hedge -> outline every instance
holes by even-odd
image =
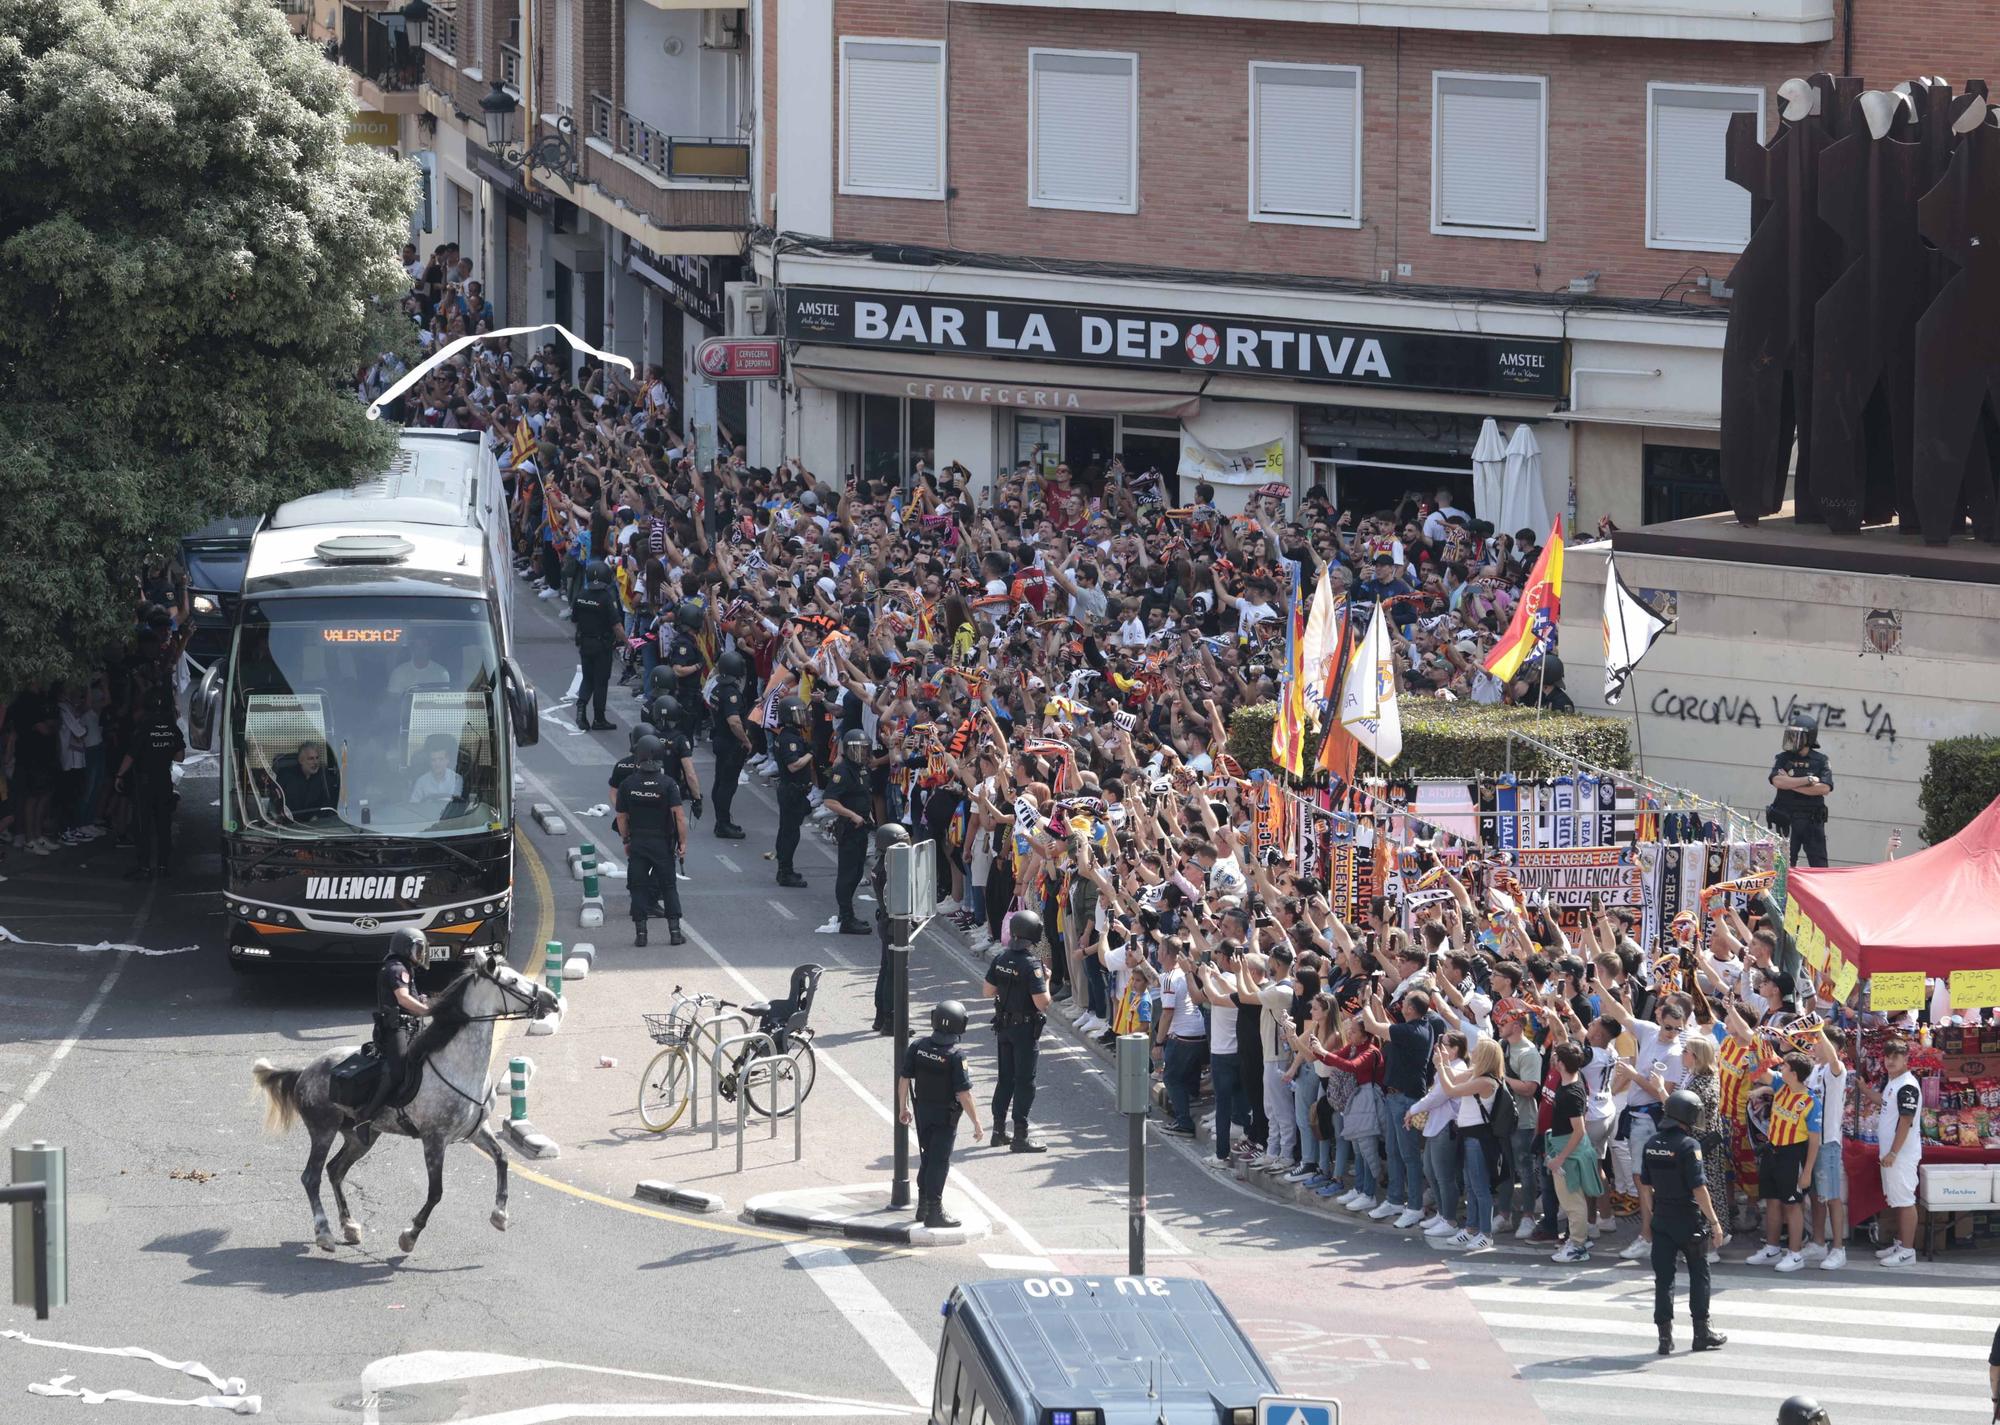
[[[1399,701],[1405,750],[1392,769],[1397,776],[1471,778],[1504,770],[1508,767],[1508,732],[1525,733],[1592,766],[1623,769],[1631,767],[1629,721],[1578,714],[1541,713],[1534,709],[1412,698]],[[1228,750],[1248,770],[1273,767],[1269,755],[1271,726],[1278,710],[1275,702],[1238,708],[1229,721]],[[1513,746],[1513,771],[1523,775],[1557,775],[1574,769],[1521,742]],[[1365,770],[1371,763],[1365,751],[1359,764]],[[2000,757],[1992,765],[2000,773]]]
[[[1970,736],[1938,740],[1930,745],[1928,768],[1921,781],[1918,801],[1925,816],[1920,833],[1925,842],[1934,846],[1958,833],[2000,796],[2000,736]]]

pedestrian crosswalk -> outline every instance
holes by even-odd
[[[1720,1352],[1692,1354],[1684,1278],[1677,1292],[1676,1354],[1663,1359],[1655,1353],[1652,1274],[1638,1267],[1604,1265],[1577,1269],[1469,1261],[1451,1263],[1454,1276],[1552,1425],[1615,1420],[1625,1425],[1700,1419],[1707,1425],[1772,1425],[1780,1403],[1796,1393],[1812,1396],[1841,1425],[1903,1425],[1915,1418],[1982,1422],[1992,1417],[1985,1362],[2000,1313],[2000,1294],[1982,1287],[1937,1285],[1918,1274],[1858,1271],[1829,1280],[1780,1279],[1758,1269],[1726,1267],[1716,1270],[1710,1320],[1730,1341]]]

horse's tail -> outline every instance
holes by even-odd
[[[282,1133],[294,1126],[299,1119],[298,1086],[303,1070],[296,1068],[277,1069],[267,1060],[259,1059],[253,1067],[253,1078],[267,1098],[266,1129],[274,1133]]]

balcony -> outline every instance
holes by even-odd
[[[417,113],[421,107],[417,92],[424,78],[424,56],[418,36],[397,16],[389,21],[348,4],[340,10],[340,36],[333,48],[333,58],[354,76],[352,86],[358,103],[365,109],[392,114]]]
[[[663,133],[624,110],[616,108],[608,96],[595,92],[590,96],[591,134],[654,175],[671,182],[714,183],[734,185],[748,184],[750,145],[745,140],[674,136]]]
[[[519,45],[512,42],[502,41],[498,47],[500,53],[501,67],[500,80],[503,85],[517,92],[521,89],[522,57]]]

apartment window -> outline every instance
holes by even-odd
[[[553,0],[549,15],[553,77],[554,113],[566,117],[573,117],[575,93],[575,51],[573,21],[573,0]]]
[[[945,197],[945,46],[940,42],[843,38],[841,45],[841,192],[850,194],[940,200]]]
[[[1764,99],[1760,90],[1655,83],[1648,85],[1648,179],[1647,246],[1659,248],[1737,252],[1746,246],[1751,226],[1750,193],[1725,177],[1726,133],[1732,116],[1740,111],[1756,114],[1761,137]]]
[[[1137,58],[1136,54],[1031,49],[1029,108],[1029,201],[1032,206],[1132,213],[1137,211]]]
[[[1359,226],[1361,70],[1348,67],[1253,62],[1250,66],[1250,214],[1251,221]]]
[[[1537,240],[1545,237],[1547,121],[1546,80],[1542,78],[1438,72],[1434,75],[1432,141],[1432,232],[1446,234]]]

